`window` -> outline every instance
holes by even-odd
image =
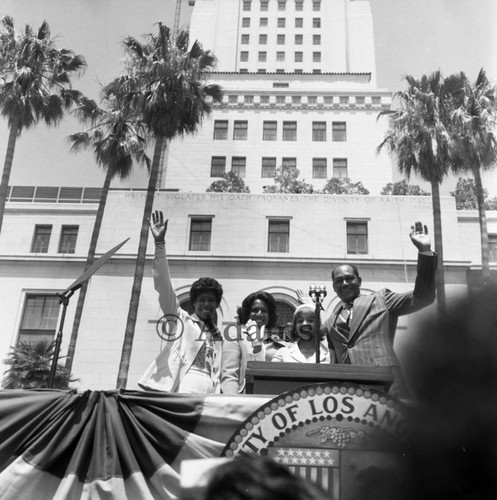
[[[268,11],[268,0],[261,0],[260,10],[263,11]]]
[[[61,231],[58,253],[66,253],[71,254],[75,253],[76,244],[79,228],[79,226],[75,226],[63,225]]]
[[[295,5],[295,10],[298,11],[303,11],[303,0],[296,0]]]
[[[319,18],[313,18],[313,28],[321,28],[321,19]]]
[[[273,88],[289,88],[289,83],[287,82],[273,82]],[[277,96],[277,100],[279,103],[278,99],[281,98],[283,103],[285,102],[285,96]]]
[[[264,18],[260,18],[260,27],[267,27],[268,25],[268,18],[266,17],[262,17]]]
[[[296,141],[297,139],[297,122],[293,121],[295,122],[283,122],[283,141]]]
[[[372,99],[372,104],[375,105],[380,105],[381,103],[381,97],[377,96],[373,96]]]
[[[61,187],[59,193],[58,201],[60,202],[75,203],[79,203],[82,197],[83,192],[83,188],[65,187]]]
[[[243,62],[247,62],[249,57],[249,52],[247,51],[242,51],[240,54],[240,61]]]
[[[365,97],[363,96],[356,96],[355,101],[357,105],[364,105],[365,103]]]
[[[346,140],[346,122],[332,122],[332,141],[339,142],[345,142]]]
[[[281,69],[276,69],[276,73],[281,74],[285,73],[285,70],[280,68]]]
[[[303,62],[303,52],[299,51],[297,52],[295,52],[295,62]]]
[[[280,45],[284,45],[285,43],[285,35],[283,34],[278,34],[277,37],[277,44]]]
[[[267,43],[267,35],[265,34],[260,34],[259,37],[259,44],[264,45],[268,44]]]
[[[287,168],[289,169],[296,170],[297,166],[297,162],[296,158],[287,157],[283,157],[282,160],[282,166]]]
[[[37,186],[34,201],[37,202],[53,202],[57,199],[58,195],[59,188],[52,186]]]
[[[313,35],[313,45],[320,45],[321,43],[321,35]]]
[[[213,139],[216,140],[227,140],[228,136],[228,120],[215,120],[214,125],[214,132]]]
[[[56,331],[60,306],[59,298],[55,295],[41,294],[35,295],[27,295],[22,317],[18,340],[18,342],[25,342],[34,343],[42,341],[51,342],[54,338]]]
[[[267,52],[264,51],[260,51],[258,54],[258,61],[261,62],[266,62],[267,60]]]
[[[277,122],[275,121],[264,121],[263,124],[263,140],[266,141],[273,141],[277,140]]]
[[[212,222],[211,218],[191,218],[190,238],[189,251],[209,251],[210,249],[211,242]]]
[[[268,229],[268,252],[289,253],[289,220],[269,220]]]
[[[301,69],[295,69],[294,72],[296,74],[302,74],[303,72],[303,70]]]
[[[303,35],[299,34],[295,35],[295,44],[298,45],[302,45],[303,43]]]
[[[321,52],[313,52],[313,62],[321,62]]]
[[[349,102],[349,97],[347,96],[340,96],[339,99],[340,104],[343,105],[347,105]]]
[[[346,158],[334,158],[333,161],[333,177],[336,178],[348,178],[348,163]]]
[[[326,141],[326,122],[313,122],[312,135],[312,140],[315,141]]]
[[[278,51],[276,55],[276,61],[279,62],[284,62],[285,60],[285,52],[279,51]]]
[[[308,96],[308,104],[317,104],[317,96]]]
[[[327,159],[325,158],[313,158],[313,165],[312,174],[313,178],[320,179],[326,179],[327,177]]]
[[[286,24],[286,19],[284,18],[278,18],[277,20],[277,24],[278,28],[285,28]]]
[[[295,27],[298,28],[302,28],[303,26],[303,18],[295,18]]]
[[[286,0],[282,0],[278,1],[278,11],[285,11],[286,7]]]
[[[250,27],[250,18],[242,18],[242,27],[246,28]]]
[[[211,177],[223,177],[225,173],[226,159],[226,157],[214,156],[211,161]]]
[[[273,178],[275,177],[276,167],[276,158],[274,157],[263,157],[262,160],[262,168],[261,177],[264,178]]]
[[[321,2],[319,1],[313,1],[313,11],[315,11],[316,12],[321,10]]]
[[[232,160],[232,164],[231,171],[238,175],[238,176],[242,178],[245,177],[246,169],[246,157],[233,157]]]
[[[367,222],[357,222],[347,221],[347,253],[352,254],[368,254],[368,241]]]
[[[301,102],[301,96],[292,96],[292,104],[300,104]]]
[[[313,69],[312,73],[315,74],[321,74],[321,69]]]
[[[242,73],[248,73],[248,69],[246,68],[240,68],[239,72]]]
[[[244,1],[243,4],[243,11],[250,11],[251,9],[251,1]]]
[[[252,95],[245,95],[244,98],[244,102],[247,104],[253,104],[254,100],[254,96]]]
[[[241,39],[241,43],[244,44],[249,44],[249,42],[250,38],[248,34],[242,34]]]
[[[261,74],[265,74],[266,73],[266,69],[260,68],[258,70],[257,68],[257,73]]]
[[[489,254],[489,261],[492,263],[497,263],[497,234],[488,234]]]
[[[49,243],[50,239],[52,230],[52,225],[36,225],[35,227],[33,239],[31,247],[31,253],[48,253]]]
[[[235,121],[234,124],[233,140],[247,140],[248,121]]]

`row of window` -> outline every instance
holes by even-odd
[[[304,52],[300,51],[296,51],[293,55],[294,58],[294,62],[304,62]],[[268,53],[265,51],[259,51],[257,55],[258,59],[258,62],[267,62],[268,58]],[[286,54],[284,51],[276,51],[276,62],[285,62]],[[240,62],[249,62],[249,51],[240,51]],[[312,62],[321,62],[321,52],[312,51]],[[284,72],[283,68],[280,72]]]
[[[312,178],[317,179],[328,179],[328,173],[327,158],[312,158]],[[263,157],[261,164],[261,178],[274,178],[276,173],[277,161],[277,157]],[[211,160],[211,177],[222,177],[226,172],[226,166],[227,158],[224,156],[213,156]],[[348,178],[348,162],[346,158],[333,158],[333,177],[338,178]],[[231,159],[231,171],[235,173],[240,177],[244,178],[246,174],[247,158],[240,156],[233,156]],[[291,168],[297,169],[297,159],[290,157],[283,157],[281,160],[281,165]]]
[[[262,141],[274,141],[278,140],[278,122],[273,120],[263,120]],[[328,126],[326,121],[312,121],[312,140],[319,142],[327,141],[328,134],[327,129]],[[333,121],[332,124],[331,138],[333,142],[345,142],[347,139],[347,131],[346,122]],[[297,141],[297,121],[282,121],[282,132],[281,140],[285,141]],[[248,120],[235,120],[233,126],[233,140],[247,140],[248,136]],[[215,120],[214,125],[213,140],[227,140],[228,136],[229,120]]]
[[[300,17],[294,18],[294,28],[304,28],[304,18]],[[277,18],[277,28],[287,28],[287,22],[286,18]],[[263,17],[259,19],[259,28],[264,28],[268,27],[268,22],[269,22],[267,17]],[[245,16],[242,20],[242,28],[250,28],[251,24],[251,19]],[[321,28],[321,18],[312,18],[312,28]]]
[[[29,202],[52,203],[98,203],[100,198],[102,189],[88,187],[84,188],[76,187],[37,186],[36,186],[8,186],[7,201],[16,202]]]
[[[259,34],[259,45],[268,45],[268,35],[264,34]],[[294,38],[295,45],[303,45],[304,39],[302,34],[296,34]],[[312,37],[313,45],[321,45],[321,35],[315,33]],[[285,45],[285,35],[277,35],[277,45]],[[243,38],[246,35],[242,35],[242,42],[243,44]]]
[[[287,11],[287,0],[277,0],[277,7],[278,11]],[[252,3],[257,3],[250,0],[243,0],[243,11],[247,12],[252,10]],[[260,0],[259,4],[260,10],[264,12],[269,10],[269,0]],[[304,0],[295,0],[295,11],[304,11]],[[312,7],[313,11],[321,11],[321,0],[312,0]]]
[[[79,226],[75,225],[62,225],[60,235],[58,249],[58,253],[69,254],[75,253],[76,243],[79,230]],[[49,245],[52,233],[53,225],[36,225],[31,246],[31,253],[48,253]]]
[[[267,234],[267,252],[272,253],[290,253],[290,220],[286,219],[268,219]],[[191,218],[189,249],[191,251],[210,251],[211,247],[212,227],[212,218],[208,217],[202,218]],[[368,254],[368,230],[367,221],[346,221],[346,232],[347,254]]]
[[[290,100],[292,104],[302,104],[302,96],[292,96],[278,95],[274,97],[277,104],[289,104]],[[323,97],[322,103],[329,105],[337,104],[337,101],[331,96],[327,95]],[[240,104],[238,95],[229,94],[228,97],[228,102],[231,104]],[[289,82],[273,82],[273,88],[289,88]],[[306,96],[308,105],[318,105],[318,98],[315,96]],[[350,101],[349,96],[339,96],[338,103],[341,105],[348,105]],[[254,104],[254,95],[244,95],[243,98],[244,104]],[[365,96],[355,96],[355,105],[365,105],[366,103]],[[371,104],[376,106],[381,105],[381,96],[371,96]],[[260,95],[259,98],[261,104],[270,104],[270,95]],[[283,68],[280,72],[284,72]],[[257,70],[261,71],[265,72],[265,70]],[[244,70],[240,70],[241,73]],[[276,70],[278,73],[280,70]]]

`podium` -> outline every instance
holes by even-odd
[[[318,382],[349,382],[362,385],[385,392],[387,392],[394,380],[393,369],[389,366],[334,365],[330,364],[284,363],[271,362],[249,361],[247,365],[246,376],[246,394],[255,394],[276,395],[306,385]]]

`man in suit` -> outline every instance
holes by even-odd
[[[408,393],[396,355],[393,348],[393,341],[399,316],[417,311],[432,303],[435,298],[435,273],[437,265],[437,256],[431,249],[431,244],[426,227],[417,221],[411,228],[410,239],[418,250],[417,275],[413,292],[395,293],[386,288],[368,295],[361,295],[360,290],[362,280],[356,267],[350,264],[337,265],[332,271],[333,288],[340,300],[329,318],[324,322],[324,326],[333,345],[338,363],[373,366],[393,366],[395,381],[392,391],[402,396]]]

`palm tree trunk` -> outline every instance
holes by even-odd
[[[482,272],[482,283],[485,288],[489,282],[490,278],[489,253],[488,233],[485,206],[484,195],[480,170],[479,165],[474,165],[472,169],[474,177],[479,217],[481,244]]]
[[[158,136],[155,143],[154,154],[148,185],[144,211],[143,215],[133,284],[127,321],[122,351],[117,380],[117,388],[126,388],[128,374],[138,310],[145,264],[149,229],[149,220],[151,216],[160,165],[160,159],[165,140],[163,136]]]
[[[445,287],[444,268],[443,243],[442,238],[442,230],[441,211],[439,183],[435,180],[431,180],[432,199],[434,227],[434,249],[438,256],[438,265],[436,273],[437,310],[441,314],[445,313],[446,307]]]
[[[0,186],[0,234],[1,232],[4,215],[10,176],[12,168],[14,154],[16,142],[19,130],[20,118],[16,117],[10,126],[8,142]]]
[[[96,249],[104,213],[109,190],[113,174],[112,170],[108,167],[103,186],[95,221],[85,266],[85,272],[93,264],[95,257]],[[88,286],[87,280],[80,289],[75,314],[66,360],[66,368],[71,372],[73,363],[76,346],[79,330],[82,315]]]

